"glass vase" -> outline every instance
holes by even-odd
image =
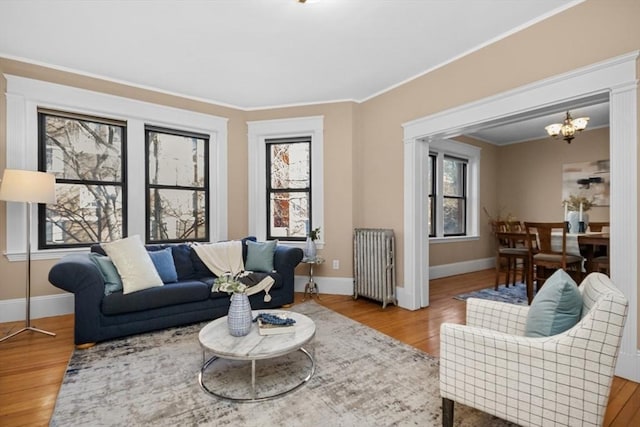
[[[250,303],[247,295],[243,293],[233,293],[231,296],[231,300],[228,313],[228,327],[230,335],[238,337],[247,335],[250,332],[252,324],[252,316]]]
[[[309,237],[307,237],[306,244],[304,252],[305,256],[305,258],[311,259],[315,259],[317,255],[317,249],[314,241]]]

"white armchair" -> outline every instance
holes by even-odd
[[[606,409],[628,308],[628,300],[604,274],[592,273],[584,279],[579,288],[583,298],[582,319],[572,328],[555,336],[536,338],[524,337],[525,324],[529,307],[477,299],[467,299],[467,325],[441,324],[440,388],[443,404],[443,426],[452,426],[454,401],[524,426],[601,426]]]

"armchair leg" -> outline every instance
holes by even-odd
[[[454,415],[453,417],[454,411],[454,401],[446,398],[442,398],[442,427],[453,427]]]

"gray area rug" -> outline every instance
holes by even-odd
[[[472,292],[456,295],[454,299],[464,300],[471,298],[487,299],[521,305],[527,305],[528,303],[525,284],[518,282],[515,286],[511,284],[508,288],[504,285],[500,285],[497,291],[493,287]]]
[[[315,354],[317,368],[314,377],[303,387],[284,397],[260,403],[234,403],[209,396],[200,388],[197,379],[203,358],[198,339],[198,332],[206,323],[162,331],[101,343],[90,349],[74,351],[60,390],[51,422],[51,426],[194,426],[198,425],[215,426],[433,426],[441,426],[441,403],[438,380],[438,359],[310,301],[290,308],[312,318],[317,324],[316,336],[307,348]],[[297,381],[305,374],[309,361],[300,351],[291,355],[257,363],[259,393],[276,390],[287,381]],[[206,381],[210,387],[219,386],[230,394],[248,393],[250,382],[250,363],[228,362],[212,366]],[[501,426],[510,424],[462,405],[456,405],[455,418],[457,426]]]

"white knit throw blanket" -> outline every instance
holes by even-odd
[[[216,276],[231,275],[235,277],[242,273],[244,275],[252,273],[245,271],[242,256],[242,241],[227,241],[215,243],[194,245],[193,248],[198,256],[203,262]],[[269,292],[275,280],[270,276],[267,276],[257,284],[248,288],[246,292],[247,295],[252,295],[264,290],[265,294],[264,301],[268,303],[271,299]]]

